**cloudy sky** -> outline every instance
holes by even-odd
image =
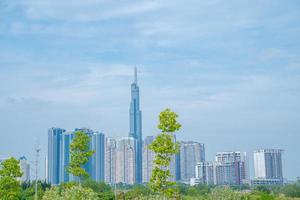
[[[123,0],[119,1],[103,0],[42,0],[0,0],[0,155],[27,156],[31,162],[34,158],[34,145],[38,139],[42,148],[41,159],[41,177],[44,177],[44,159],[47,152],[47,129],[54,126],[71,130],[76,127],[87,127],[104,132],[108,136],[119,138],[128,134],[128,114],[130,98],[130,85],[133,79],[133,67],[138,65],[143,117],[143,136],[157,134],[157,115],[164,107],[170,107],[179,114],[183,127],[178,135],[179,139],[200,141],[206,144],[207,160],[213,160],[215,153],[219,151],[248,151],[250,160],[254,159],[252,151],[258,148],[280,148],[285,150],[284,158],[285,176],[291,180],[300,175],[299,169],[300,163],[300,19],[300,2],[296,0],[277,0],[227,1],[211,0],[207,1],[191,0]]]

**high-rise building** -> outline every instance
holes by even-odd
[[[69,174],[67,170],[68,170],[70,159],[70,148],[71,142],[74,136],[74,132],[72,131],[70,132],[66,132],[62,134],[62,138],[60,148],[60,156],[61,160],[60,167],[60,183],[72,181],[74,180],[74,177],[70,174]]]
[[[240,179],[239,178],[239,172],[240,172],[239,168],[240,162],[236,161],[237,162],[215,162],[215,184],[218,185],[240,185],[241,183]]]
[[[136,158],[135,160],[137,142],[136,141],[133,137],[128,137],[122,139],[117,142],[117,151],[116,172],[116,183],[134,184],[136,182],[135,178],[136,162],[135,164]]]
[[[191,178],[195,178],[195,168],[197,164],[197,163],[206,161],[205,160],[205,149],[204,144],[203,144],[196,142],[190,141],[186,142],[182,141],[181,143],[180,141],[180,177],[181,181],[185,182],[189,182]]]
[[[71,157],[70,152],[70,147],[76,131],[81,131],[89,136],[90,140],[89,149],[94,151],[94,154],[90,157],[88,161],[83,167],[90,176],[90,177],[96,181],[104,181],[104,147],[105,149],[104,135],[103,133],[95,132],[92,130],[86,128],[76,129],[70,132],[66,132],[64,129],[56,128],[51,128],[48,132],[48,154],[46,164],[47,162],[47,181],[52,184],[57,184],[72,181],[76,181],[79,177],[74,177],[66,170],[68,169]]]
[[[135,179],[137,183],[141,183],[142,181],[142,113],[140,109],[140,108],[139,87],[137,81],[137,68],[135,68],[134,71],[134,81],[131,85],[131,99],[129,115],[130,115],[130,128],[129,137],[132,137],[136,139],[136,153],[135,157],[136,163],[135,175]]]
[[[114,184],[116,181],[116,166],[117,148],[117,143],[115,139],[110,138],[106,138],[105,143],[105,182],[112,184]]]
[[[61,150],[61,143],[62,135],[65,131],[64,129],[58,128],[50,128],[48,131],[48,157],[47,155],[48,161],[48,165],[47,176],[48,180],[47,181],[52,184],[59,184],[60,182],[60,176],[61,156],[60,154]]]
[[[143,146],[143,171],[142,169],[143,175],[143,183],[148,183],[150,180],[152,174],[152,170],[154,166],[153,160],[154,161],[155,154],[151,149],[150,151],[149,146],[154,140],[154,136],[148,136],[144,139]]]
[[[92,143],[93,139],[94,131],[88,128],[75,128],[74,133],[80,131],[84,133],[88,136],[89,136],[90,140],[89,145],[89,150],[96,150],[94,149],[93,148]],[[93,154],[93,156],[91,156],[86,164],[85,163],[83,167],[92,179],[93,177],[94,179],[93,175],[93,165],[92,160],[94,156],[96,154]],[[104,160],[103,161],[104,163]]]
[[[249,183],[248,175],[247,162],[247,157],[245,152],[241,153],[242,152],[220,152],[216,154],[216,161],[212,162],[201,162],[197,164],[196,169],[196,176],[197,181],[201,183],[211,185],[209,184],[224,185],[239,185]]]
[[[30,165],[26,157],[24,156],[23,156],[19,158],[20,163],[20,167],[23,174],[22,175],[21,180],[22,182],[26,182],[30,181]]]
[[[262,150],[258,150],[254,151],[254,167],[255,177],[254,184],[282,184],[283,182],[283,175],[282,158],[282,154],[283,150],[277,149],[260,149]]]
[[[195,168],[195,175],[196,179],[199,179],[199,183],[205,184],[207,185],[211,185],[215,184],[215,167],[214,163],[216,162],[201,162],[197,164]]]
[[[103,133],[98,132],[94,132],[92,136],[92,150],[94,150],[94,153],[92,157],[92,170],[91,168],[92,173],[92,177],[95,181],[99,182],[103,182],[105,179],[105,137]]]
[[[233,168],[232,166],[234,166],[234,175],[232,173],[232,177],[230,177],[226,176],[228,178],[227,182],[226,179],[224,182],[240,185],[238,184],[245,184],[249,183],[249,174],[248,163],[247,154],[246,152],[242,152],[236,151],[238,152],[234,152],[228,151],[230,152],[218,152],[216,155],[216,162],[222,163],[221,164],[220,168],[226,169],[228,171],[223,171],[230,175],[229,171]],[[233,180],[235,176],[235,182],[231,180]]]

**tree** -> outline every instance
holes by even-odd
[[[290,185],[286,185],[281,188],[281,192],[287,196],[288,197],[300,197],[300,185],[296,184],[288,184]]]
[[[82,186],[85,188],[89,188],[93,190],[96,194],[97,193],[99,199],[104,200],[113,200],[114,198],[114,194],[112,190],[111,186],[103,182],[97,182],[91,179],[87,179],[82,182]]]
[[[88,162],[90,157],[94,154],[94,151],[89,150],[90,137],[88,135],[81,131],[77,131],[73,140],[70,147],[70,152],[71,156],[70,163],[68,168],[68,172],[79,178],[79,182],[80,182],[82,178],[88,177],[89,175],[82,166]]]
[[[160,133],[149,147],[149,149],[155,152],[154,167],[152,171],[152,175],[150,181],[150,186],[153,191],[159,193],[165,197],[173,197],[175,193],[175,183],[168,180],[172,176],[169,168],[172,156],[179,152],[179,143],[174,142],[174,132],[179,130],[181,126],[177,121],[178,115],[169,109],[168,108],[160,113],[159,117],[159,121],[158,128],[162,131]]]
[[[21,188],[20,181],[18,180],[22,175],[21,169],[20,168],[19,161],[12,157],[0,163],[0,195],[1,199],[6,200],[12,200],[19,199],[20,191],[21,193]]]

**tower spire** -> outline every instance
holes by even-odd
[[[137,67],[135,65],[134,72],[134,83],[137,84]]]

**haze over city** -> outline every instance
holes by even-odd
[[[179,139],[197,141],[205,144],[207,160],[213,160],[217,151],[247,151],[251,164],[254,149],[267,148],[284,149],[284,177],[293,180],[299,175],[300,105],[300,25],[300,2],[296,1],[195,1],[124,1],[120,2],[91,0],[87,1],[64,2],[56,0],[34,1],[13,1],[5,0],[0,2],[0,110],[2,114],[0,118],[1,135],[0,140],[0,156],[25,156],[30,160],[34,160],[34,145],[38,139],[41,147],[40,166],[40,177],[44,177],[44,160],[47,153],[47,130],[52,127],[60,127],[69,130],[76,128],[86,127],[103,132],[108,136],[118,138],[129,135],[129,124],[130,85],[133,81],[133,67],[138,66],[141,107],[143,118],[143,137],[158,134],[157,125],[159,112],[168,106],[178,113],[182,129],[177,135]]]

